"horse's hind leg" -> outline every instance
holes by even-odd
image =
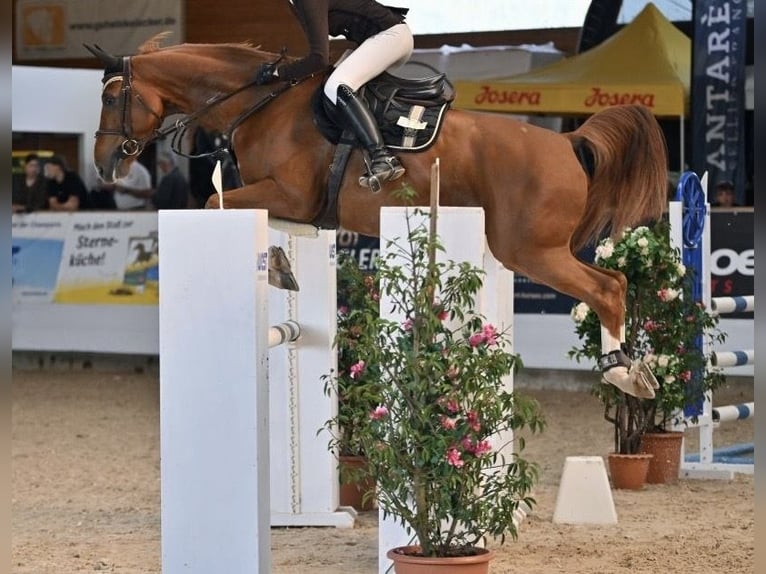
[[[621,347],[624,337],[625,296],[627,287],[626,279],[621,273],[586,264],[575,258],[568,248],[542,250],[527,250],[517,268],[531,279],[544,284],[584,302],[597,314],[602,325],[602,356],[598,363],[602,369],[605,382],[612,384],[624,392],[637,397],[650,398],[654,397],[654,385],[642,369],[636,371],[632,371],[630,360],[623,354]]]

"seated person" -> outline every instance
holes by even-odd
[[[47,209],[48,205],[47,187],[47,183],[41,171],[40,159],[36,154],[30,153],[25,157],[24,164],[24,179],[16,186],[12,189],[12,213],[28,213]]]
[[[86,207],[87,196],[87,189],[83,181],[77,173],[67,168],[66,162],[62,156],[56,155],[45,161],[44,172],[47,183],[48,208],[53,211],[77,211]]]
[[[716,184],[714,188],[712,207],[736,207],[740,205],[735,200],[735,188],[732,182],[727,181],[723,181]]]

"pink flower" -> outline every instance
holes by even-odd
[[[370,418],[373,420],[380,420],[388,415],[389,412],[386,406],[378,405],[370,414]]]
[[[463,437],[465,438],[461,439],[460,444],[465,451],[471,453],[473,452],[475,448],[472,439],[469,437]]]
[[[467,421],[472,430],[478,432],[481,427],[478,414],[476,411],[472,410],[467,415]]]
[[[468,342],[471,347],[475,347],[483,343],[485,339],[484,333],[473,333],[469,338]]]
[[[475,447],[473,453],[476,457],[480,457],[488,453],[492,450],[490,443],[486,440],[481,440]]]
[[[456,400],[452,399],[449,399],[446,404],[446,408],[449,412],[453,413],[457,413],[459,410],[459,406]]]
[[[338,313],[343,316],[347,315],[349,312],[349,308],[346,306],[340,306],[338,309]]]
[[[643,325],[643,327],[647,332],[651,332],[656,330],[658,328],[658,324],[652,320],[646,320]]]
[[[411,331],[413,326],[413,322],[411,318],[407,318],[403,323],[402,326],[405,331]]]
[[[459,374],[459,370],[454,365],[449,367],[446,373],[447,377],[454,380],[458,375]]]
[[[455,448],[450,448],[446,454],[445,457],[449,464],[455,467],[459,468],[463,466],[465,462],[461,458],[460,452]]]
[[[485,324],[482,329],[482,333],[484,337],[486,343],[491,346],[497,344],[497,332],[495,327],[490,324]]]
[[[441,425],[444,429],[451,430],[456,429],[456,419],[452,418],[442,415],[441,418]]]
[[[352,379],[356,379],[360,377],[363,373],[365,369],[365,365],[366,365],[364,360],[360,360],[350,367],[350,375]]]
[[[692,374],[690,370],[686,370],[679,374],[679,378],[685,382],[687,382],[691,380],[692,376]]]

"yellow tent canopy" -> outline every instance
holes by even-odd
[[[454,81],[456,92],[455,108],[525,114],[588,115],[611,105],[623,103],[640,103],[648,106],[657,117],[683,117],[688,113],[691,57],[691,40],[670,23],[651,2],[633,21],[601,44],[585,52],[526,73],[491,81]]]

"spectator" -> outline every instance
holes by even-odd
[[[47,183],[48,208],[53,211],[76,211],[85,207],[87,199],[87,189],[81,178],[76,172],[69,170],[63,157],[56,154],[45,162],[44,172]]]
[[[29,153],[24,160],[24,178],[12,192],[12,213],[29,213],[34,211],[43,210],[48,207],[47,184],[45,179],[42,174],[39,157],[33,153]]]
[[[711,205],[714,207],[736,207],[740,205],[735,202],[735,189],[733,183],[725,181],[717,183],[714,189],[713,203]]]
[[[151,176],[147,168],[136,159],[130,165],[128,174],[124,177],[119,179],[113,184],[105,184],[105,187],[113,189],[113,194],[115,205],[118,210],[144,210],[147,206],[147,201],[152,192],[151,180]]]
[[[159,182],[156,192],[150,196],[150,200],[156,209],[186,209],[189,205],[190,187],[187,180],[176,164],[175,157],[171,152],[159,152],[158,159],[158,166],[164,175]]]

